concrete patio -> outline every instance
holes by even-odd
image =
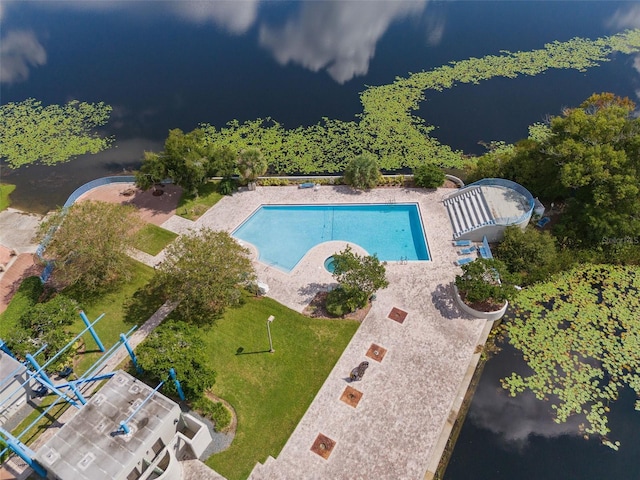
[[[289,187],[260,187],[255,191],[242,191],[224,198],[192,225],[170,219],[162,226],[182,234],[188,229],[207,227],[231,232],[262,204],[381,203],[417,203],[420,208],[432,261],[390,262],[386,268],[391,286],[379,292],[372,308],[280,454],[255,467],[250,477],[254,480],[303,478],[308,479],[413,479],[430,478],[437,465],[479,356],[477,346],[484,344],[490,325],[483,321],[466,317],[457,309],[451,295],[450,284],[460,270],[453,265],[457,255],[451,241],[452,229],[441,199],[450,191],[443,189],[434,190],[383,188],[357,194],[347,187],[322,186],[318,191]],[[256,261],[257,252],[250,246],[259,280],[269,285],[269,296],[297,311],[302,311],[317,292],[328,288],[335,280],[322,266],[327,256],[344,248],[344,242],[329,242],[311,249],[290,274]],[[349,371],[363,361],[369,361],[369,368],[361,381],[348,384]],[[363,393],[355,408],[340,399],[348,385]],[[321,447],[322,456],[310,450],[320,433],[329,438]],[[394,307],[407,314],[402,323],[388,317]],[[381,360],[366,355],[373,343],[380,356]]]

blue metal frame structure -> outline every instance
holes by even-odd
[[[87,402],[80,391],[79,384],[103,380],[112,377],[116,372],[98,373],[108,360],[118,351],[121,346],[125,346],[135,366],[139,368],[135,355],[129,344],[128,339],[138,326],[135,326],[126,333],[120,335],[120,341],[115,344],[106,352],[93,326],[103,318],[104,314],[100,315],[96,320],[90,323],[84,312],[79,312],[87,327],[50,359],[41,366],[35,358],[46,348],[46,345],[33,354],[26,354],[26,361],[22,363],[26,368],[26,372],[29,378],[8,395],[4,401],[0,403],[0,407],[13,398],[15,394],[22,392],[33,379],[50,392],[59,395],[57,399],[48,407],[28,426],[15,436],[0,426],[0,439],[6,443],[7,447],[0,451],[0,457],[11,450],[21,458],[41,477],[46,477],[46,471],[35,459],[35,453],[24,444],[20,440],[33,426],[61,401],[64,401],[79,409]],[[87,332],[89,331],[104,355],[93,364],[85,373],[75,380],[69,380],[63,384],[55,385],[46,373],[45,369]],[[15,358],[4,342],[0,338],[0,350]],[[0,386],[8,381],[16,373],[23,369],[19,368],[6,378],[0,380]],[[64,392],[65,388],[71,392]]]

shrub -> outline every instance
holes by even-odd
[[[424,163],[414,169],[414,182],[416,186],[424,188],[436,188],[441,187],[445,180],[445,174],[438,166],[431,164]]]
[[[361,256],[352,252],[349,245],[345,250],[334,255],[334,270],[333,275],[339,284],[338,288],[329,293],[326,304],[327,311],[333,315],[340,316],[366,306],[368,300],[378,289],[387,287],[385,262],[380,262],[376,256]]]
[[[231,195],[237,188],[237,182],[232,178],[224,178],[219,181],[218,187],[218,192],[222,195]]]
[[[214,423],[214,428],[216,432],[224,432],[229,428],[232,419],[232,415],[228,408],[221,402],[214,402],[205,397],[201,397],[193,404],[194,408],[206,418],[210,420]]]
[[[376,157],[371,154],[362,154],[352,160],[347,166],[344,173],[344,177],[345,183],[357,189],[370,189],[375,187],[379,182],[381,175]]]
[[[268,177],[266,178],[262,178],[258,181],[259,185],[264,186],[286,186],[291,184],[292,183],[289,179],[283,178]]]
[[[542,232],[532,227],[528,227],[524,232],[518,226],[511,226],[506,228],[503,241],[497,246],[496,255],[506,266],[510,273],[518,276],[520,284],[527,285],[546,280],[552,274],[558,271],[559,265],[554,238],[547,232]]]
[[[456,277],[455,283],[466,302],[471,303],[489,303],[490,305],[498,307],[503,305],[505,301],[513,297],[516,291],[511,282],[509,274],[505,266],[501,261],[494,259],[478,259],[470,263],[462,266],[463,274]]]
[[[343,288],[338,287],[328,293],[325,306],[327,311],[331,316],[340,317],[355,310],[357,308],[351,308],[349,304],[350,297]]]
[[[402,175],[396,175],[392,176],[381,176],[379,181],[378,183],[379,185],[390,186],[403,186],[405,183],[405,177]]]

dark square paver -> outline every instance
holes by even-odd
[[[326,436],[321,433],[319,433],[312,446],[311,451],[319,455],[325,459],[328,459],[336,443],[335,441]]]
[[[366,354],[366,356],[370,358],[379,362],[381,362],[383,359],[387,351],[388,350],[374,343],[372,343]]]
[[[340,400],[354,408],[358,405],[359,402],[362,397],[363,393],[350,386],[347,386],[341,396]]]
[[[389,318],[401,324],[403,323],[408,313],[402,310],[395,307],[394,306],[388,316],[388,318]]]

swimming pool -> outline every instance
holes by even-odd
[[[380,260],[387,261],[416,260],[430,260],[429,253],[420,215],[417,204],[335,204],[333,205],[264,205],[259,208],[232,233],[235,238],[246,241],[254,245],[259,250],[259,260],[288,272],[292,270],[310,248],[324,242],[338,240],[358,245],[363,248],[370,254],[376,254]]]

